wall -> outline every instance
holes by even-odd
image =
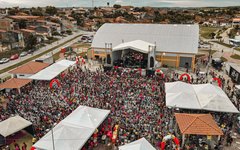
[[[16,74],[17,78],[25,79],[29,79],[27,78],[31,76],[34,74]],[[13,76],[14,78],[14,75]]]

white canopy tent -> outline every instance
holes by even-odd
[[[238,89],[240,89],[240,85],[238,85],[234,86]]]
[[[119,147],[119,150],[157,150],[144,138],[142,138],[138,140],[133,142]]]
[[[36,74],[29,77],[30,79],[39,80],[51,80],[57,76],[62,72],[71,66],[75,64],[75,62],[73,61],[66,60],[62,60],[58,62],[57,62],[46,68],[42,70]]]
[[[221,112],[240,113],[237,109],[232,103],[228,97],[220,87],[210,84],[205,84],[193,85],[178,81],[178,82],[167,83],[165,84],[166,92],[166,105],[169,107],[174,107],[186,109],[192,109],[207,110],[212,111]]]
[[[27,127],[32,125],[32,123],[30,121],[26,120],[23,118],[19,116],[13,116],[15,117],[11,117],[1,122],[0,123],[0,134],[4,137],[6,137],[19,131]]]
[[[53,133],[55,149],[58,150],[76,150],[81,149],[94,132],[99,125],[103,122],[110,112],[110,110],[106,110],[94,108],[83,106],[79,106],[79,107],[63,120],[44,136],[35,144],[34,145],[35,148],[39,150],[53,150],[53,146],[52,135]]]

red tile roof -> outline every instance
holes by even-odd
[[[41,17],[39,16],[9,16],[9,18],[16,19],[37,19]]]
[[[221,129],[218,126],[211,115],[209,114],[193,114],[179,113],[175,113],[176,120],[180,129],[181,133],[183,134],[202,135],[223,135],[223,133]]]
[[[28,32],[33,33],[37,31],[33,30],[27,29],[22,29],[20,30],[24,32]]]
[[[3,33],[8,32],[5,30],[1,30],[0,28],[0,32]]]
[[[240,18],[233,18],[233,22],[240,22]]]
[[[19,67],[9,72],[9,73],[14,74],[35,74],[48,66],[50,65],[46,63],[34,62],[36,61],[32,61]]]
[[[27,79],[12,78],[10,79],[5,82],[0,84],[0,89],[18,89],[24,86],[32,81],[33,80]]]

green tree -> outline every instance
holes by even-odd
[[[213,32],[209,34],[210,38],[213,39],[214,39],[214,38],[216,34]]]
[[[57,13],[57,8],[53,6],[47,6],[46,9],[46,13],[53,16],[54,15]]]
[[[222,38],[222,36],[218,35],[215,37],[220,41]]]
[[[37,44],[37,37],[33,35],[30,35],[26,40],[26,49],[31,49],[35,48],[35,47]]]
[[[113,7],[117,9],[121,8],[121,5],[117,4],[114,4]]]
[[[14,8],[11,9],[9,9],[8,12],[9,15],[15,15],[20,11]]]
[[[20,29],[25,29],[27,25],[26,26],[26,21],[24,20],[20,20],[18,24]]]

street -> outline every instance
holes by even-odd
[[[53,43],[41,48],[33,53],[33,55],[28,55],[24,57],[19,57],[19,59],[14,60],[4,64],[0,64],[0,70],[6,68],[15,64],[20,63],[20,62],[35,56],[52,48],[61,44],[62,43],[63,43],[71,39],[72,39],[77,36],[83,34],[91,34],[91,32],[87,32],[85,31],[79,30],[79,32],[74,32],[72,35],[65,37],[64,38],[57,41]],[[51,52],[50,53],[54,54],[58,52],[59,52],[59,51],[62,47],[66,47],[71,45],[76,42],[80,39],[80,38],[81,37],[77,38],[67,43],[62,46],[55,49]],[[0,73],[0,78],[7,76],[9,74],[6,72],[1,74]]]

